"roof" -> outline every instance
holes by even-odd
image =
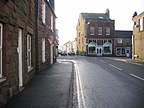
[[[118,38],[132,38],[132,34],[133,32],[132,31],[120,30],[115,30],[115,37]]]
[[[108,15],[109,14],[101,13],[81,13],[82,17],[87,20],[111,20]]]

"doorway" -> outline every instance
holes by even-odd
[[[102,49],[104,48],[100,47],[97,47],[96,50],[96,55],[98,56],[102,56]]]

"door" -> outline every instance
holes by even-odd
[[[22,87],[23,86],[23,82],[22,78],[23,80],[22,75],[22,31],[23,30],[19,29],[18,34],[18,48],[17,49],[18,53],[19,67],[19,86]]]
[[[51,64],[53,64],[53,44],[51,44]]]
[[[97,56],[102,56],[102,47],[98,47],[97,46],[96,51]]]
[[[127,52],[126,56],[129,57],[130,57],[130,47],[127,47],[127,51],[125,52]]]

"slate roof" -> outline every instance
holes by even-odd
[[[132,33],[132,31],[120,30],[115,30],[115,37],[118,38],[132,38],[133,31]]]
[[[82,15],[84,19],[89,20],[110,20],[109,16],[107,14],[101,13],[81,13],[81,15]]]

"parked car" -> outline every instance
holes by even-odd
[[[73,51],[72,51],[68,53],[68,55],[73,56],[75,56],[75,52]]]

